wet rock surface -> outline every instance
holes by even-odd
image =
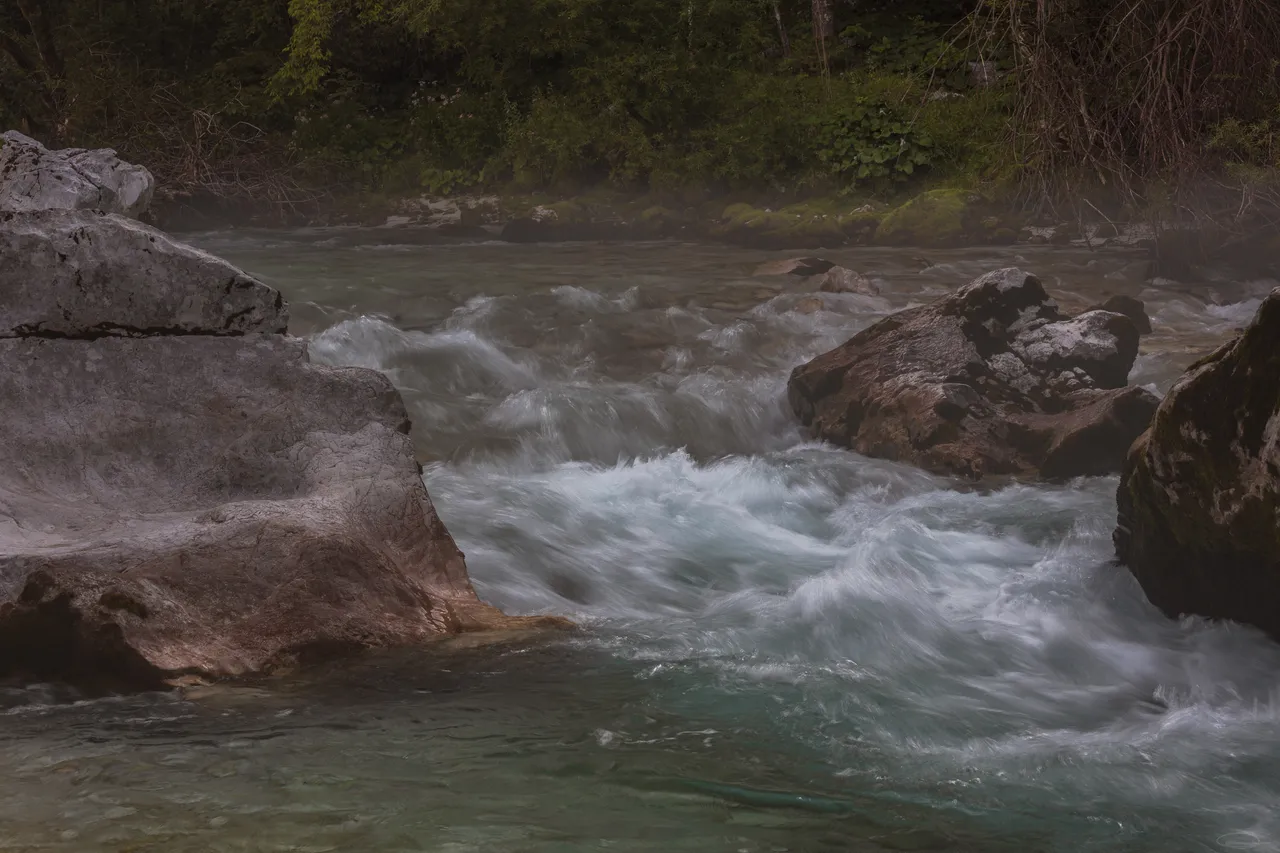
[[[1280,291],[1274,291],[1262,303],[1253,321],[1240,336],[1197,363],[1174,385],[1160,407],[1149,431],[1135,444],[1126,462],[1118,494],[1119,518],[1114,538],[1119,560],[1131,570],[1152,603],[1173,617],[1189,614],[1251,623],[1280,640]]]
[[[794,370],[789,383],[789,400],[798,417],[817,437],[871,456],[911,463],[931,471],[975,480],[994,475],[1039,476],[1056,479],[1118,472],[1128,447],[1148,425],[1159,401],[1148,391],[1124,387],[1138,350],[1138,330],[1125,315],[1095,310],[1071,319],[1061,312],[1035,277],[1015,268],[991,272],[936,303],[900,312],[868,328],[840,347]]]

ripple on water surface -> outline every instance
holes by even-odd
[[[1158,389],[1248,316],[1269,283],[1217,283],[1213,294],[1141,279],[1132,256],[1047,251],[1024,258],[983,249],[938,254],[924,270],[906,253],[849,251],[834,259],[882,280],[883,298],[823,295],[817,303],[796,284],[748,277],[764,254],[690,246],[465,247],[404,245],[374,254],[319,234],[265,245],[246,237],[207,236],[203,242],[272,280],[292,300],[317,360],[385,369],[406,394],[432,495],[464,550],[481,595],[511,611],[569,613],[588,629],[574,638],[469,651],[450,647],[384,655],[256,689],[76,702],[50,688],[0,693],[0,850],[358,850],[395,851],[1280,850],[1280,727],[1276,715],[1278,648],[1248,629],[1164,620],[1111,558],[1115,480],[968,491],[913,470],[804,442],[784,404],[787,371],[891,311],[932,298],[988,268],[1016,263],[1039,273],[1070,307],[1119,291],[1147,298],[1156,326],[1133,377]]]

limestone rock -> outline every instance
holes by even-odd
[[[1254,320],[1240,336],[1191,367],[1167,394],[1148,432],[1134,445],[1124,468],[1118,495],[1119,519],[1115,537],[1118,558],[1134,573],[1151,602],[1171,616],[1191,614],[1249,623],[1280,639],[1280,289],[1264,300]]]
[[[58,209],[71,210],[97,210],[137,218],[149,208],[155,186],[154,178],[147,169],[121,161],[111,149],[70,149],[51,151],[38,142],[15,131],[0,134],[0,211],[21,212]]]
[[[819,290],[823,292],[838,293],[849,293],[874,296],[880,293],[879,287],[873,282],[855,271],[842,267],[836,266],[827,271],[819,285]]]
[[[78,213],[39,213],[0,217],[0,312],[7,334],[0,342],[0,552],[0,677],[15,675],[151,687],[183,675],[216,678],[247,675],[369,647],[407,644],[468,630],[542,623],[508,619],[476,599],[461,554],[433,508],[409,442],[407,413],[399,394],[382,373],[309,364],[304,342],[281,335],[285,313],[279,294],[235,269],[120,217]]]
[[[991,475],[1045,476],[1054,479],[1117,472],[1129,445],[1146,427],[1159,401],[1143,389],[1124,388],[1117,377],[1127,373],[1136,355],[1137,331],[1124,316],[1095,311],[1074,319],[1062,314],[1035,277],[1012,268],[990,273],[933,304],[900,312],[870,327],[840,347],[794,370],[789,383],[789,399],[800,420],[821,438],[871,456],[909,462],[935,472],[977,479]]]
[[[0,213],[0,337],[23,335],[90,337],[111,334],[150,334],[158,332],[193,334],[239,334],[249,331],[285,332],[288,313],[280,294],[225,261],[174,240],[147,226],[120,216],[87,211],[49,210],[29,213]]]

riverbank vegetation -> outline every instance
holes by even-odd
[[[0,18],[0,125],[23,129],[51,144],[115,146],[126,158],[148,164],[170,191],[298,208],[341,194],[446,195],[475,191],[572,195],[594,188],[689,197],[742,193],[887,199],[935,186],[975,189],[1040,208],[1087,186],[1097,206],[1177,201],[1184,185],[1240,207],[1264,201],[1280,158],[1280,0],[522,0],[2,0]]]

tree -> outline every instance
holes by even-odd
[[[48,133],[57,131],[60,115],[58,94],[65,75],[65,66],[53,36],[48,9],[42,4],[26,0],[7,0],[0,8],[0,51],[9,58],[9,67],[0,69],[0,80],[8,80],[12,101],[7,105],[29,132]]]
[[[831,0],[812,0],[812,25],[815,44],[824,75],[829,75],[830,71],[829,45],[835,40],[836,32]]]

